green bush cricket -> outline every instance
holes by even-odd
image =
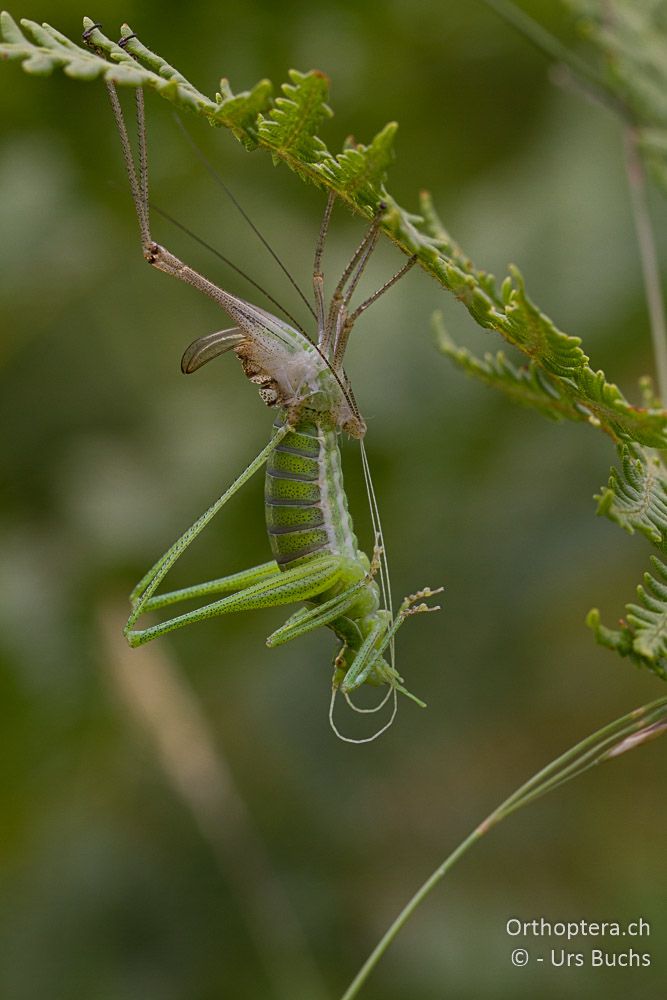
[[[131,646],[137,646],[186,625],[220,615],[299,602],[306,604],[266,639],[269,647],[285,643],[322,626],[328,626],[342,643],[334,660],[330,719],[338,690],[346,697],[363,684],[386,687],[395,700],[388,726],[395,716],[397,691],[424,705],[405,688],[394,664],[394,635],[408,616],[439,609],[424,602],[442,589],[425,588],[405,598],[395,616],[391,609],[388,574],[377,507],[362,442],[362,457],[376,540],[372,559],[359,549],[344,489],[338,440],[341,430],[361,442],[367,428],[355,401],[342,362],[352,327],[360,315],[415,264],[414,256],[372,296],[350,311],[350,301],[377,242],[384,205],[379,204],[375,217],[352,257],[327,304],[321,262],[334,202],[330,193],[316,246],[313,276],[317,341],[280,318],[218,287],[153,240],[150,230],[144,105],[142,89],[137,89],[138,167],[135,162],[121,106],[113,83],[106,83],[121,138],[124,157],[140,229],[144,258],[155,268],[184,281],[219,304],[236,326],[200,337],[185,350],[181,368],[188,375],[229,350],[237,355],[249,380],[258,385],[261,400],[278,411],[271,440],[226,491],[158,560],[131,593],[131,614],[124,632]],[[160,584],[178,558],[231,497],[265,464],[265,522],[273,559],[245,571],[168,593],[155,594]],[[190,599],[216,597],[196,609],[143,628],[136,627],[141,615]]]

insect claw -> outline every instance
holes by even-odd
[[[381,558],[385,549],[381,543],[381,537],[379,533],[376,536],[373,554],[368,572],[366,577],[369,582],[373,579],[380,569],[381,565]]]
[[[430,598],[443,591],[444,588],[442,586],[436,589],[432,589],[428,587],[422,589],[405,599],[411,604],[424,598]]]
[[[441,610],[440,606],[430,606],[423,602],[423,599],[428,599],[443,591],[443,587],[433,589],[426,587],[413,594],[407,596],[402,603],[399,613],[403,618],[416,614]],[[417,604],[418,600],[423,603]]]
[[[87,43],[89,39],[93,32],[97,29],[101,29],[103,25],[100,21],[93,24],[82,33],[82,42]]]

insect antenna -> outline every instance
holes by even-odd
[[[373,528],[377,541],[381,548],[380,577],[381,590],[385,609],[389,611],[393,620],[393,611],[388,561],[375,489],[373,485],[369,464],[363,440],[360,440],[360,447],[365,484]],[[395,668],[395,645],[393,637],[390,642],[390,660],[392,668]]]
[[[354,704],[349,694],[345,691],[344,696],[346,702],[351,709],[359,714],[374,714],[382,709],[392,694],[395,689],[391,686],[389,686],[386,694],[378,704],[369,708],[363,708]]]
[[[316,315],[318,331],[318,346],[322,347],[325,325],[324,276],[321,269],[322,256],[328,232],[330,220],[336,195],[333,191],[329,191],[326,206],[316,244],[313,267],[313,288],[316,305]]]
[[[183,123],[180,116],[176,114],[175,119],[179,128],[195,154],[214,181],[220,187],[278,265],[300,297],[313,317],[317,320],[317,315],[308,299],[284,263],[235,196],[221,175],[211,163],[192,137]]]
[[[353,738],[343,735],[338,728],[334,720],[334,709],[337,692],[337,688],[333,688],[329,710],[329,720],[330,726],[336,736],[343,742],[359,745],[369,743],[375,740],[390,728],[394,721],[397,713],[398,705],[396,687],[390,688],[393,693],[393,705],[391,715],[388,721],[369,737],[361,738]]]
[[[150,206],[152,210],[183,232],[201,246],[209,251],[259,291],[291,321],[294,325],[305,337],[309,336],[301,325],[289,311],[261,285],[246,272],[220,251],[163,209],[151,202]]]

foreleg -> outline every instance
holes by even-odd
[[[382,657],[398,630],[406,619],[415,614],[439,610],[439,606],[430,606],[423,601],[442,591],[443,587],[436,590],[424,589],[405,598],[393,622],[383,621],[378,622],[361,645],[353,661],[341,678],[341,668],[334,674],[334,686],[346,695],[358,688],[375,674],[374,681],[388,683],[399,691],[421,704],[401,683],[402,679],[395,670],[383,661]]]

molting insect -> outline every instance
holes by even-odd
[[[113,83],[107,85],[120,136],[141,235],[144,257],[152,266],[187,283],[216,302],[233,321],[234,327],[197,338],[183,353],[182,370],[189,374],[226,352],[234,351],[250,381],[258,385],[261,399],[277,413],[269,443],[217,501],[163,555],[138,584],[131,596],[131,613],[124,633],[133,647],[184,626],[219,615],[298,602],[306,603],[266,640],[269,647],[285,643],[321,626],[330,628],[341,642],[334,663],[330,721],[337,690],[352,704],[348,695],[363,684],[388,687],[386,697],[394,700],[389,726],[396,712],[397,691],[423,704],[406,690],[394,664],[394,637],[407,616],[438,609],[424,602],[440,590],[423,589],[405,598],[396,615],[392,614],[387,565],[377,507],[362,439],[366,430],[342,364],[351,329],[360,315],[416,263],[412,257],[389,281],[352,311],[349,304],[380,234],[382,203],[327,303],[321,263],[335,196],[329,195],[316,247],[313,276],[314,308],[309,306],[318,326],[316,343],[303,331],[215,285],[152,239],[149,217],[144,101],[141,89],[137,89],[138,166],[134,158],[121,106]],[[173,564],[234,493],[265,464],[265,522],[273,560],[245,571],[168,593],[155,593]],[[359,548],[344,490],[338,441],[341,430],[359,441],[376,542],[371,559]],[[203,606],[144,628],[136,627],[140,616],[194,597],[208,600]]]

